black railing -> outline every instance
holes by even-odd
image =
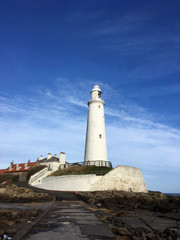
[[[108,161],[96,160],[94,161],[88,161],[80,162],[68,163],[68,167],[71,166],[99,166],[112,168],[112,163]]]
[[[112,163],[108,161],[97,160],[95,161],[87,161],[83,162],[83,165],[89,166],[93,165],[94,166],[102,166],[112,168]]]

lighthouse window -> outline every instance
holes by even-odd
[[[98,105],[98,108],[100,108],[100,105]]]
[[[99,138],[102,138],[102,136],[103,135],[99,134]]]

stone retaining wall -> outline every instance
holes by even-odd
[[[36,185],[37,187],[49,190],[70,191],[100,191],[117,190],[137,192],[147,192],[146,186],[140,169],[132,167],[124,166],[118,166],[103,176],[96,176],[95,174],[77,175],[68,175],[53,177],[47,177],[42,180],[42,184]]]

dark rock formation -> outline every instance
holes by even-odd
[[[36,217],[40,214],[41,210],[34,210],[26,211],[28,210],[7,209],[0,209],[0,239],[10,239],[6,237],[13,237],[21,228],[30,223],[34,221]],[[11,203],[21,203],[38,202],[45,202],[54,201],[55,197],[45,193],[37,193],[32,190],[27,188],[19,187],[13,184],[5,184],[0,189],[0,202]]]
[[[104,192],[84,192],[78,193],[79,196],[93,207],[96,215],[111,229],[118,239],[128,240],[133,239],[153,240],[158,239],[170,239],[180,240],[180,197],[167,196],[159,192],[138,193],[118,191],[106,191]]]
[[[1,208],[0,213],[0,239],[6,239],[5,236],[12,237],[23,227],[28,224],[34,221],[36,217],[40,214],[40,210],[28,211],[22,210],[8,209],[2,210]]]

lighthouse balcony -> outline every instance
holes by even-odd
[[[71,166],[76,166],[74,165],[83,166],[100,166],[112,168],[112,163],[108,161],[100,160],[95,160],[93,161],[89,161],[79,162],[71,163]]]
[[[100,166],[105,167],[113,168],[112,167],[112,163],[108,161],[100,160],[95,160],[93,161],[89,161],[79,162],[75,162],[66,164],[66,166],[60,167],[60,169],[65,168],[72,166],[97,166],[102,167]]]
[[[84,161],[83,165],[90,166],[94,166],[92,165],[96,166],[100,166],[112,168],[112,163],[108,161],[98,160],[94,160],[96,161]]]

